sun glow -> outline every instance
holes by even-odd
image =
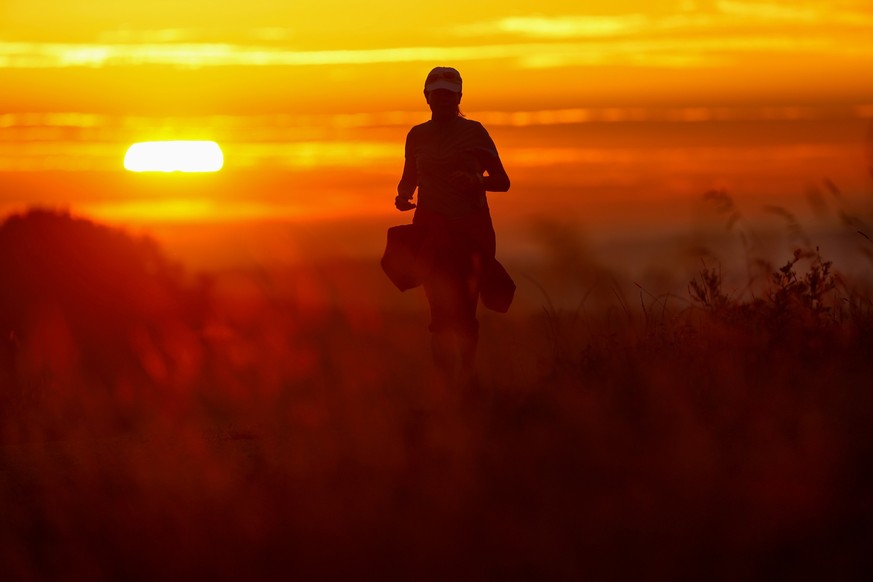
[[[125,169],[136,172],[217,172],[223,167],[224,157],[221,149],[217,143],[212,141],[156,141],[136,143],[130,146],[125,154],[124,165]]]

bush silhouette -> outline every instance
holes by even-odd
[[[155,379],[166,380],[172,376],[174,355],[168,348],[168,339],[182,339],[194,347],[192,295],[184,289],[181,269],[166,258],[154,241],[62,212],[37,209],[9,217],[0,227],[0,270],[4,283],[0,289],[0,327],[4,344],[1,376],[4,388],[0,396],[18,405],[14,410],[55,402],[66,392],[80,392],[95,397],[126,391],[131,397]]]

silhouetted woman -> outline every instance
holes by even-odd
[[[459,109],[462,92],[462,78],[455,68],[437,67],[430,72],[425,81],[424,95],[432,113],[431,120],[412,128],[406,137],[404,171],[397,189],[396,206],[401,212],[415,208],[413,223],[425,233],[420,255],[427,258],[422,281],[430,307],[433,358],[437,369],[449,380],[472,381],[479,326],[476,314],[483,274],[495,261],[495,237],[485,191],[505,192],[510,188],[510,181],[503,167],[492,139],[481,123],[464,118]],[[417,205],[410,202],[417,187]]]

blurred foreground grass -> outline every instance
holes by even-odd
[[[422,297],[396,297],[373,265],[341,260],[280,270],[256,269],[192,277],[170,262],[152,243],[61,214],[33,212],[7,220],[0,231],[0,269],[7,275],[0,317],[4,341],[0,391],[0,562],[4,579],[260,578],[537,579],[779,579],[864,579],[873,545],[873,306],[863,281],[848,280],[818,252],[802,247],[738,293],[728,290],[712,260],[690,275],[685,295],[663,294],[601,269],[605,282],[571,309],[551,303],[549,282],[540,282],[542,307],[521,304],[505,318],[483,312],[479,389],[465,393],[437,386],[430,374]]]

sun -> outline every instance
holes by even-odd
[[[224,157],[221,149],[215,141],[152,141],[134,143],[127,150],[124,160],[125,169],[135,172],[217,172],[223,167]]]

